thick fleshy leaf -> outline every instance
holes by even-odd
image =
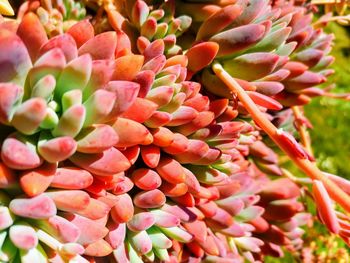
[[[178,227],[171,227],[169,228],[160,228],[163,233],[172,238],[180,242],[186,243],[192,240],[193,236],[187,232],[182,229]]]
[[[311,87],[318,85],[322,83],[326,80],[324,76],[318,73],[316,73],[309,71],[305,71],[304,73],[292,79],[289,79],[283,83],[285,86],[287,91],[294,91]]]
[[[82,130],[76,139],[77,143],[77,151],[84,153],[98,153],[103,151],[117,144],[119,139],[117,134],[111,126],[103,124],[99,124],[91,127],[85,128],[87,129]]]
[[[126,170],[130,167],[130,163],[128,159],[118,150],[113,147],[106,150],[101,153],[93,154],[75,153],[70,159],[73,163],[87,170],[92,173],[97,175],[106,176],[119,173]]]
[[[144,70],[142,71],[137,73],[137,74],[133,80],[135,82],[139,84],[140,86],[138,97],[142,98],[146,97],[150,90],[154,80],[155,76],[154,72],[150,70]]]
[[[142,123],[149,119],[151,117],[158,107],[159,106],[155,103],[147,99],[140,98],[136,98],[136,99],[132,105],[121,115],[121,117],[133,120],[137,122]],[[142,114],[139,113],[142,112]]]
[[[12,120],[14,114],[21,101],[23,94],[23,88],[15,84],[11,83],[1,83],[0,86],[0,122],[7,124],[8,123]]]
[[[279,56],[272,53],[249,53],[251,54],[246,54],[238,57],[232,60],[228,60],[223,63],[224,67],[228,72],[231,76],[250,81],[254,80],[259,79],[271,73],[275,68],[279,60]]]
[[[86,110],[86,114],[84,123],[84,127],[90,126],[90,125],[94,124],[99,123],[106,118],[111,112],[112,111],[116,101],[116,97],[115,93],[106,90],[100,89],[101,90],[96,90],[83,104]]]
[[[209,147],[207,143],[200,140],[196,140],[192,139],[189,142],[188,147],[185,152],[175,155],[175,159],[182,164],[186,164],[195,162],[201,159],[206,155],[209,150]]]
[[[157,128],[166,125],[171,121],[172,117],[172,115],[171,114],[164,111],[155,111],[149,119],[144,123],[147,127],[152,128]]]
[[[55,48],[58,48],[62,50],[65,56],[66,60],[68,62],[76,58],[78,55],[77,47],[74,39],[71,35],[67,34],[61,34],[63,35],[59,35],[52,38],[47,42],[43,45],[41,47],[39,52],[41,56],[42,55],[47,52]]]
[[[230,55],[234,53],[245,49],[253,45],[259,41],[263,38],[266,30],[265,26],[261,24],[251,24],[245,25],[239,27],[233,28],[218,34],[210,38],[210,40],[218,44],[219,46],[218,56],[223,56]]]
[[[66,110],[62,115],[59,121],[57,126],[52,132],[53,135],[57,137],[60,136],[69,136],[74,138],[80,131],[82,129],[84,122],[86,114],[86,110],[84,106],[82,105],[74,105]]]
[[[157,228],[156,227],[152,227],[148,229],[147,228],[147,233],[151,239],[153,248],[157,248],[164,249],[170,248],[172,245],[172,241]]]
[[[85,248],[84,254],[88,256],[101,257],[105,257],[109,255],[113,250],[109,243],[103,239],[101,239],[99,240],[94,242],[87,245]]]
[[[86,19],[81,21],[80,21],[75,24],[68,29],[67,32],[69,34],[73,37],[76,43],[78,48],[80,47],[89,40],[93,38],[94,36],[94,29],[90,22]]]
[[[302,204],[292,200],[288,199],[284,200],[278,200],[270,202],[265,208],[265,212],[263,216],[266,220],[285,220],[294,216],[297,212],[301,212],[303,208]]]
[[[153,226],[155,222],[155,219],[152,213],[148,212],[142,212],[135,214],[130,221],[127,222],[128,229],[135,232],[146,230]]]
[[[159,189],[167,196],[170,197],[177,197],[182,196],[187,193],[188,188],[186,184],[185,183],[173,184],[164,181]]]
[[[87,206],[86,206],[81,210],[77,211],[77,214],[81,215],[93,220],[96,220],[104,218],[108,214],[110,210],[109,206],[101,201],[97,200],[93,198],[90,198],[90,201]]]
[[[180,133],[176,133],[172,135],[173,139],[171,143],[171,144],[163,148],[162,150],[169,154],[175,155],[184,153],[188,148],[189,146],[189,140],[187,137]]]
[[[92,69],[92,60],[90,54],[85,54],[69,62],[63,70],[58,78],[56,87],[55,92],[55,98],[60,99],[65,92],[75,89],[83,90],[87,84],[89,80]]]
[[[12,225],[13,225],[15,218],[15,217],[10,211],[7,207],[3,206],[1,206],[0,209],[0,230],[2,231],[6,229]],[[0,238],[0,245],[1,243],[1,236]]]
[[[79,238],[77,242],[82,245],[87,245],[95,242],[105,237],[108,232],[108,229],[103,225],[102,225],[96,221],[77,215],[69,213],[62,213],[62,216],[67,220],[73,224],[79,229],[80,233]]]
[[[105,32],[97,35],[93,38],[90,39],[82,45],[79,49],[79,56],[83,55],[84,54],[90,54],[93,60],[108,59],[112,59],[114,58],[114,54],[117,44],[117,37],[116,32]]]
[[[134,55],[133,54],[129,55],[123,56],[115,60],[116,65],[117,65],[113,74],[113,80],[119,80],[130,81],[134,79],[141,69],[142,66],[144,61],[144,57],[140,55]]]
[[[89,196],[86,192],[78,190],[56,190],[54,191],[50,191],[45,193],[54,201],[57,208],[63,211],[71,212],[75,212],[83,209],[88,205],[90,201],[90,197]]]
[[[124,194],[116,196],[115,200],[115,204],[111,210],[111,214],[113,221],[119,224],[120,223],[124,223],[129,221],[132,217],[134,213],[134,208],[131,197],[127,194]]]
[[[134,204],[139,207],[142,208],[156,208],[161,206],[165,203],[166,199],[164,195],[160,190],[156,189],[148,191],[147,191],[136,194],[133,200]]]
[[[151,133],[153,136],[153,144],[158,146],[160,147],[164,147],[168,146],[173,142],[174,138],[174,134],[168,129],[164,127],[160,127],[151,131]]]
[[[180,218],[175,215],[168,212],[157,209],[150,210],[153,215],[155,219],[155,225],[159,226],[160,227],[165,227],[165,228],[178,226],[180,223]]]
[[[186,78],[190,78],[191,74],[193,74],[198,71],[202,69],[211,63],[214,59],[217,54],[219,49],[219,45],[214,41],[214,42],[204,42],[196,45],[190,48],[186,53],[186,55],[188,59],[188,65],[187,67],[190,72],[190,74]],[[207,54],[204,57],[203,54]]]
[[[145,70],[149,70],[151,71],[155,73],[153,74],[157,74],[164,68],[166,61],[166,57],[162,54],[159,55],[151,59],[142,66],[142,69]]]
[[[186,177],[183,169],[180,163],[179,163],[173,159],[167,157],[163,157],[160,161],[158,166],[156,169],[158,173],[162,178],[170,183],[175,184],[181,183],[185,182],[185,177]]]
[[[300,194],[300,190],[298,186],[293,182],[289,179],[285,178],[281,178],[281,179],[274,180],[268,183],[259,194],[261,197],[261,201],[264,202],[268,202],[273,200],[288,199],[294,198],[299,196]]]
[[[106,241],[109,242],[109,243],[113,249],[115,249],[121,245],[123,244],[126,234],[126,224],[122,223],[123,224],[119,224],[112,222],[110,222],[107,227],[108,227],[109,231],[106,237]]]
[[[41,98],[33,98],[26,101],[19,106],[13,116],[11,123],[16,129],[24,134],[30,135],[34,133],[40,125],[40,124],[44,119],[46,115],[46,101]]]
[[[37,196],[30,198],[17,198],[12,200],[9,205],[10,210],[15,214],[19,216],[27,218],[40,219],[46,219],[56,214],[56,207],[53,201],[45,194],[41,194]]]
[[[16,184],[17,178],[15,172],[4,164],[5,163],[0,162],[0,188],[3,189],[10,188]]]
[[[71,137],[68,136],[53,138],[42,136],[41,135],[38,145],[38,151],[43,158],[47,161],[51,163],[53,163],[63,161],[67,159],[71,156],[73,155],[77,148],[77,144],[75,140]]]
[[[9,229],[9,236],[14,245],[18,248],[28,250],[33,248],[37,246],[38,242],[38,238],[34,229],[31,227],[27,225],[23,224],[16,224]]]
[[[139,144],[144,145],[148,145],[152,143],[153,139],[152,135],[150,133],[146,127],[139,123],[128,119],[122,118],[118,118],[113,124],[113,128],[119,136],[119,140],[118,143],[114,146],[119,147],[128,147]]]
[[[281,110],[283,107],[279,102],[267,96],[257,92],[251,91],[247,91],[247,93],[252,100],[258,105],[268,109],[278,111],[276,110]]]
[[[187,231],[191,234],[192,234],[194,239],[199,243],[203,243],[206,241],[207,235],[207,227],[205,223],[205,222],[199,220],[195,220],[197,221],[185,223],[184,226]]]
[[[1,54],[0,55],[0,82],[11,82],[18,85],[23,86],[26,76],[28,72],[31,67],[31,60],[27,50],[24,44],[18,36],[14,34],[7,30],[1,30],[0,37]]]
[[[26,46],[32,61],[35,61],[38,56],[39,52],[41,46],[48,41],[48,39],[44,28],[35,14],[30,12],[25,15],[22,19],[17,31],[17,35],[20,37]]]
[[[147,94],[146,98],[151,101],[155,103],[160,107],[166,105],[172,100],[174,92],[174,88],[170,86],[159,86],[159,87],[149,90],[151,91]]]
[[[135,232],[129,231],[128,234],[128,239],[132,245],[135,250],[142,255],[148,253],[152,248],[152,242],[146,231]]]
[[[319,214],[323,222],[331,232],[336,234],[339,232],[340,228],[337,217],[336,215],[333,207],[332,202],[324,186],[321,181],[315,180],[313,182],[313,193]]]
[[[113,73],[116,66],[114,60],[110,60],[104,59],[106,60],[93,60],[92,62],[92,66],[90,79],[84,90],[84,97],[85,99],[89,97],[95,90],[102,88],[104,88],[107,84],[112,78]]]
[[[135,170],[132,174],[132,179],[136,186],[143,190],[152,190],[157,188],[161,185],[162,181],[159,175],[154,171],[149,169],[142,168]]]
[[[43,165],[36,169],[23,172],[19,180],[21,188],[27,195],[31,197],[34,196],[38,195],[46,191],[47,189],[50,185],[53,180],[56,171],[57,165],[55,164],[44,163]]]
[[[31,96],[32,97],[40,97],[46,100],[47,102],[51,97],[52,99],[53,92],[56,86],[56,79],[51,75],[46,75],[37,82],[32,89]]]
[[[110,115],[112,120],[116,119],[119,115],[127,110],[135,101],[137,97],[140,88],[139,84],[135,82],[125,81],[112,81],[110,82],[109,82],[106,88],[107,90],[115,93],[116,95],[116,102],[112,111]]]
[[[256,92],[258,92],[268,96],[272,96],[275,95],[283,90],[284,88],[283,84],[279,83],[281,82],[269,81],[262,81],[260,82],[255,82],[251,83],[256,87]]]
[[[159,162],[161,153],[160,152],[160,148],[153,145],[149,145],[145,146],[141,146],[141,156],[144,162],[148,167],[153,168],[157,167]]]
[[[208,38],[224,29],[229,25],[241,14],[243,10],[241,9],[243,8],[238,5],[228,5],[219,10],[202,23],[198,31],[196,39],[199,40],[207,40]]]
[[[283,67],[283,69],[287,70],[290,72],[288,76],[288,78],[293,78],[303,74],[308,68],[306,65],[300,62],[294,61],[288,61]]]
[[[74,190],[83,189],[91,185],[93,181],[93,177],[92,176],[88,171],[74,167],[61,167],[56,169],[56,171],[53,179],[51,183],[51,186],[56,188],[69,189]]]
[[[172,113],[172,117],[171,121],[166,125],[169,126],[177,126],[185,124],[193,120],[198,116],[198,112],[193,108],[188,106],[180,106],[177,110]]]
[[[153,58],[157,57],[158,55],[162,55],[164,52],[164,42],[162,39],[158,39],[154,41],[149,45],[147,46],[143,53],[143,54],[145,58],[145,62],[147,62]]]
[[[23,141],[14,137],[7,137],[3,142],[1,150],[1,158],[4,163],[9,167],[14,169],[23,170],[32,169],[38,167],[42,164],[42,160],[38,154],[36,153],[35,146],[28,141]]]

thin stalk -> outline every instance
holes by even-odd
[[[293,113],[295,117],[296,123],[296,127],[300,135],[301,141],[303,145],[307,151],[310,155],[313,155],[310,140],[310,136],[307,130],[307,128],[305,124],[299,122],[297,121],[301,119],[304,117],[298,106],[293,106],[292,109]]]
[[[232,93],[237,95],[238,98],[244,106],[258,126],[265,131],[265,132],[288,157],[308,176],[312,179],[322,181],[333,200],[343,207],[346,211],[350,212],[350,197],[341,189],[321,172],[314,163],[311,162],[307,159],[295,155],[295,151],[286,145],[280,135],[280,130],[275,127],[262,113],[244,90],[223,68],[219,63],[214,63],[213,69],[215,73],[227,86]]]

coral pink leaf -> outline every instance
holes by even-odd
[[[139,168],[141,169],[137,169],[133,172],[131,177],[136,186],[143,190],[151,190],[156,189],[161,185],[162,181],[160,177],[155,171],[149,169],[143,168]]]
[[[80,56],[87,53],[90,54],[93,60],[112,59],[114,59],[114,55],[117,44],[117,36],[115,32],[106,32],[95,36],[94,38],[90,39],[81,46],[78,51]]]
[[[47,42],[43,45],[41,46],[39,54],[42,55],[47,52],[55,48],[57,48],[61,49],[65,56],[66,60],[68,62],[76,58],[78,55],[77,47],[74,39],[71,35],[67,34],[61,34],[63,35],[59,35],[52,38]]]
[[[9,230],[9,236],[13,244],[18,248],[28,250],[34,248],[38,245],[38,238],[34,229],[31,227],[27,225],[26,225],[17,224],[12,226]]]
[[[45,30],[37,16],[33,13],[29,12],[22,19],[17,31],[17,34],[22,40],[26,46],[30,56],[33,62],[38,58],[40,47],[48,41],[48,39]]]
[[[115,80],[121,80],[130,81],[134,79],[141,69],[142,66],[144,61],[144,57],[140,55],[137,55],[131,54],[129,55],[123,56],[119,58],[117,58],[115,62],[117,66],[116,67],[112,77],[114,81]]]
[[[147,99],[140,98],[136,98],[136,99],[132,105],[121,115],[121,117],[129,119],[142,123],[149,119],[151,117],[158,107],[159,106],[155,103]],[[139,113],[143,112],[142,113],[142,114]]]
[[[233,77],[243,79],[249,81],[259,79],[269,74],[271,74],[276,67],[280,57],[278,55],[271,53],[266,53],[262,52],[260,53],[251,53],[245,54],[236,58],[232,60],[225,61],[223,64],[225,68]]]
[[[14,169],[23,170],[32,169],[37,167],[42,164],[42,160],[36,152],[31,146],[24,142],[14,137],[10,137],[5,139],[2,145],[1,152],[1,158],[4,163],[9,167]]]
[[[267,96],[257,92],[251,91],[247,91],[247,93],[252,100],[258,105],[268,109],[278,111],[276,110],[281,110],[283,107],[279,102]]]
[[[127,194],[124,194],[116,196],[114,205],[111,210],[111,216],[114,222],[117,223],[124,223],[129,221],[132,217],[134,213],[134,206],[131,197]]]
[[[30,198],[17,198],[12,200],[9,205],[10,210],[15,214],[22,217],[36,219],[46,219],[51,217],[55,215],[57,211],[54,203],[46,194],[41,194],[37,196]]]
[[[339,232],[340,228],[332,203],[332,202],[327,192],[327,191],[321,181],[315,180],[313,182],[313,193],[319,214],[323,222],[331,232],[336,234]]]
[[[123,81],[113,81],[109,82],[106,88],[107,90],[112,92],[116,94],[116,102],[110,116],[111,119],[116,119],[116,117],[127,110],[135,101],[137,97],[138,93],[140,89],[140,84],[136,83],[137,82]]]
[[[165,203],[166,199],[165,195],[159,190],[158,189],[154,189],[154,190],[147,191],[136,194],[133,200],[134,204],[138,207],[143,208],[155,208],[160,207]]]
[[[69,213],[62,213],[62,216],[77,227],[79,229],[80,233],[79,237],[77,242],[82,245],[87,245],[95,242],[105,237],[108,232],[108,229],[103,225],[102,225],[96,221],[77,215]]]
[[[202,23],[198,31],[196,40],[208,40],[208,38],[224,29],[230,24],[241,14],[243,10],[241,9],[243,8],[238,5],[228,5],[219,10]]]
[[[15,84],[11,83],[0,83],[0,122],[7,124],[12,120],[13,115],[15,112],[16,108],[21,101],[23,94],[23,88]]]
[[[26,47],[19,37],[17,35],[6,30],[0,30],[0,45],[1,49],[0,56],[0,82],[11,82],[18,85],[23,86],[25,81],[26,76],[28,72],[32,65],[31,60]]]
[[[119,142],[114,146],[119,147],[128,147],[139,144],[146,145],[152,144],[153,138],[152,136],[146,127],[139,123],[128,119],[122,118],[118,118],[113,124],[113,126],[112,126],[117,133],[119,137]]]
[[[219,45],[217,43],[213,42],[203,42],[192,47],[187,51],[186,55],[188,59],[188,68],[192,74],[202,69],[211,63],[214,59],[217,54],[219,49]],[[203,54],[207,54],[204,57]]]
[[[103,124],[99,124],[86,128],[81,131],[76,139],[77,143],[77,151],[84,153],[98,153],[103,151],[117,144],[119,138],[116,132],[111,126]]]
[[[94,29],[90,22],[86,19],[81,21],[80,21],[75,24],[68,29],[67,32],[69,34],[73,37],[75,41],[78,48],[80,47],[89,40],[93,38],[94,36]]]
[[[43,165],[36,169],[23,172],[19,180],[21,187],[22,190],[30,197],[38,195],[46,191],[47,189],[50,185],[53,180],[56,171],[57,165],[55,164],[44,163]]]
[[[153,83],[155,77],[155,73],[153,71],[149,70],[144,70],[138,73],[137,74],[133,80],[135,82],[139,84],[140,85],[140,89],[138,95],[138,97],[142,98],[146,97],[146,96],[149,92]]]
[[[222,56],[229,55],[234,53],[245,49],[257,43],[262,39],[265,33],[265,26],[258,24],[250,24],[248,25],[244,25],[239,27],[233,28],[218,34],[210,38],[210,40],[218,44],[219,46],[218,56]]]
[[[92,173],[103,176],[106,176],[118,173],[126,170],[130,167],[130,163],[128,159],[118,150],[113,147],[106,150],[101,153],[93,154],[75,153],[70,159],[73,163],[87,170]]]
[[[57,169],[53,179],[51,183],[51,186],[56,188],[69,189],[74,190],[83,189],[91,185],[93,181],[93,177],[92,176],[88,171],[74,167],[61,167]]]
[[[156,169],[159,175],[164,179],[170,183],[175,184],[181,183],[185,182],[185,178],[186,178],[183,168],[180,163],[179,163],[173,159],[167,157],[163,157],[160,161],[158,166]]]
[[[71,137],[67,136],[63,137],[58,137],[40,142],[39,141],[38,147],[38,151],[43,158],[47,161],[52,163],[57,162],[63,161],[67,159],[72,155],[73,155],[77,148],[77,144],[75,140]]]

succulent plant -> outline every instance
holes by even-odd
[[[349,182],[336,176],[322,174],[313,166],[311,152],[299,145],[293,136],[280,128],[295,118],[296,128],[304,130],[306,123],[298,106],[308,102],[311,97],[327,93],[313,86],[323,83],[331,72],[325,68],[334,60],[328,55],[333,38],[310,26],[311,16],[305,7],[280,0],[272,5],[267,1],[216,1],[208,3],[165,1],[90,1],[78,2],[68,1],[26,1],[19,6],[16,20],[0,17],[0,261],[15,262],[263,262],[265,254],[282,258],[284,249],[294,251],[302,249],[303,226],[311,220],[300,198],[308,188],[302,186],[279,165],[277,155],[267,143],[266,134],[315,180],[303,180],[312,185],[320,219],[333,233],[338,234],[349,244],[349,217],[333,210],[331,198],[346,207]],[[0,2],[0,13],[11,15],[11,9],[7,2]]]

